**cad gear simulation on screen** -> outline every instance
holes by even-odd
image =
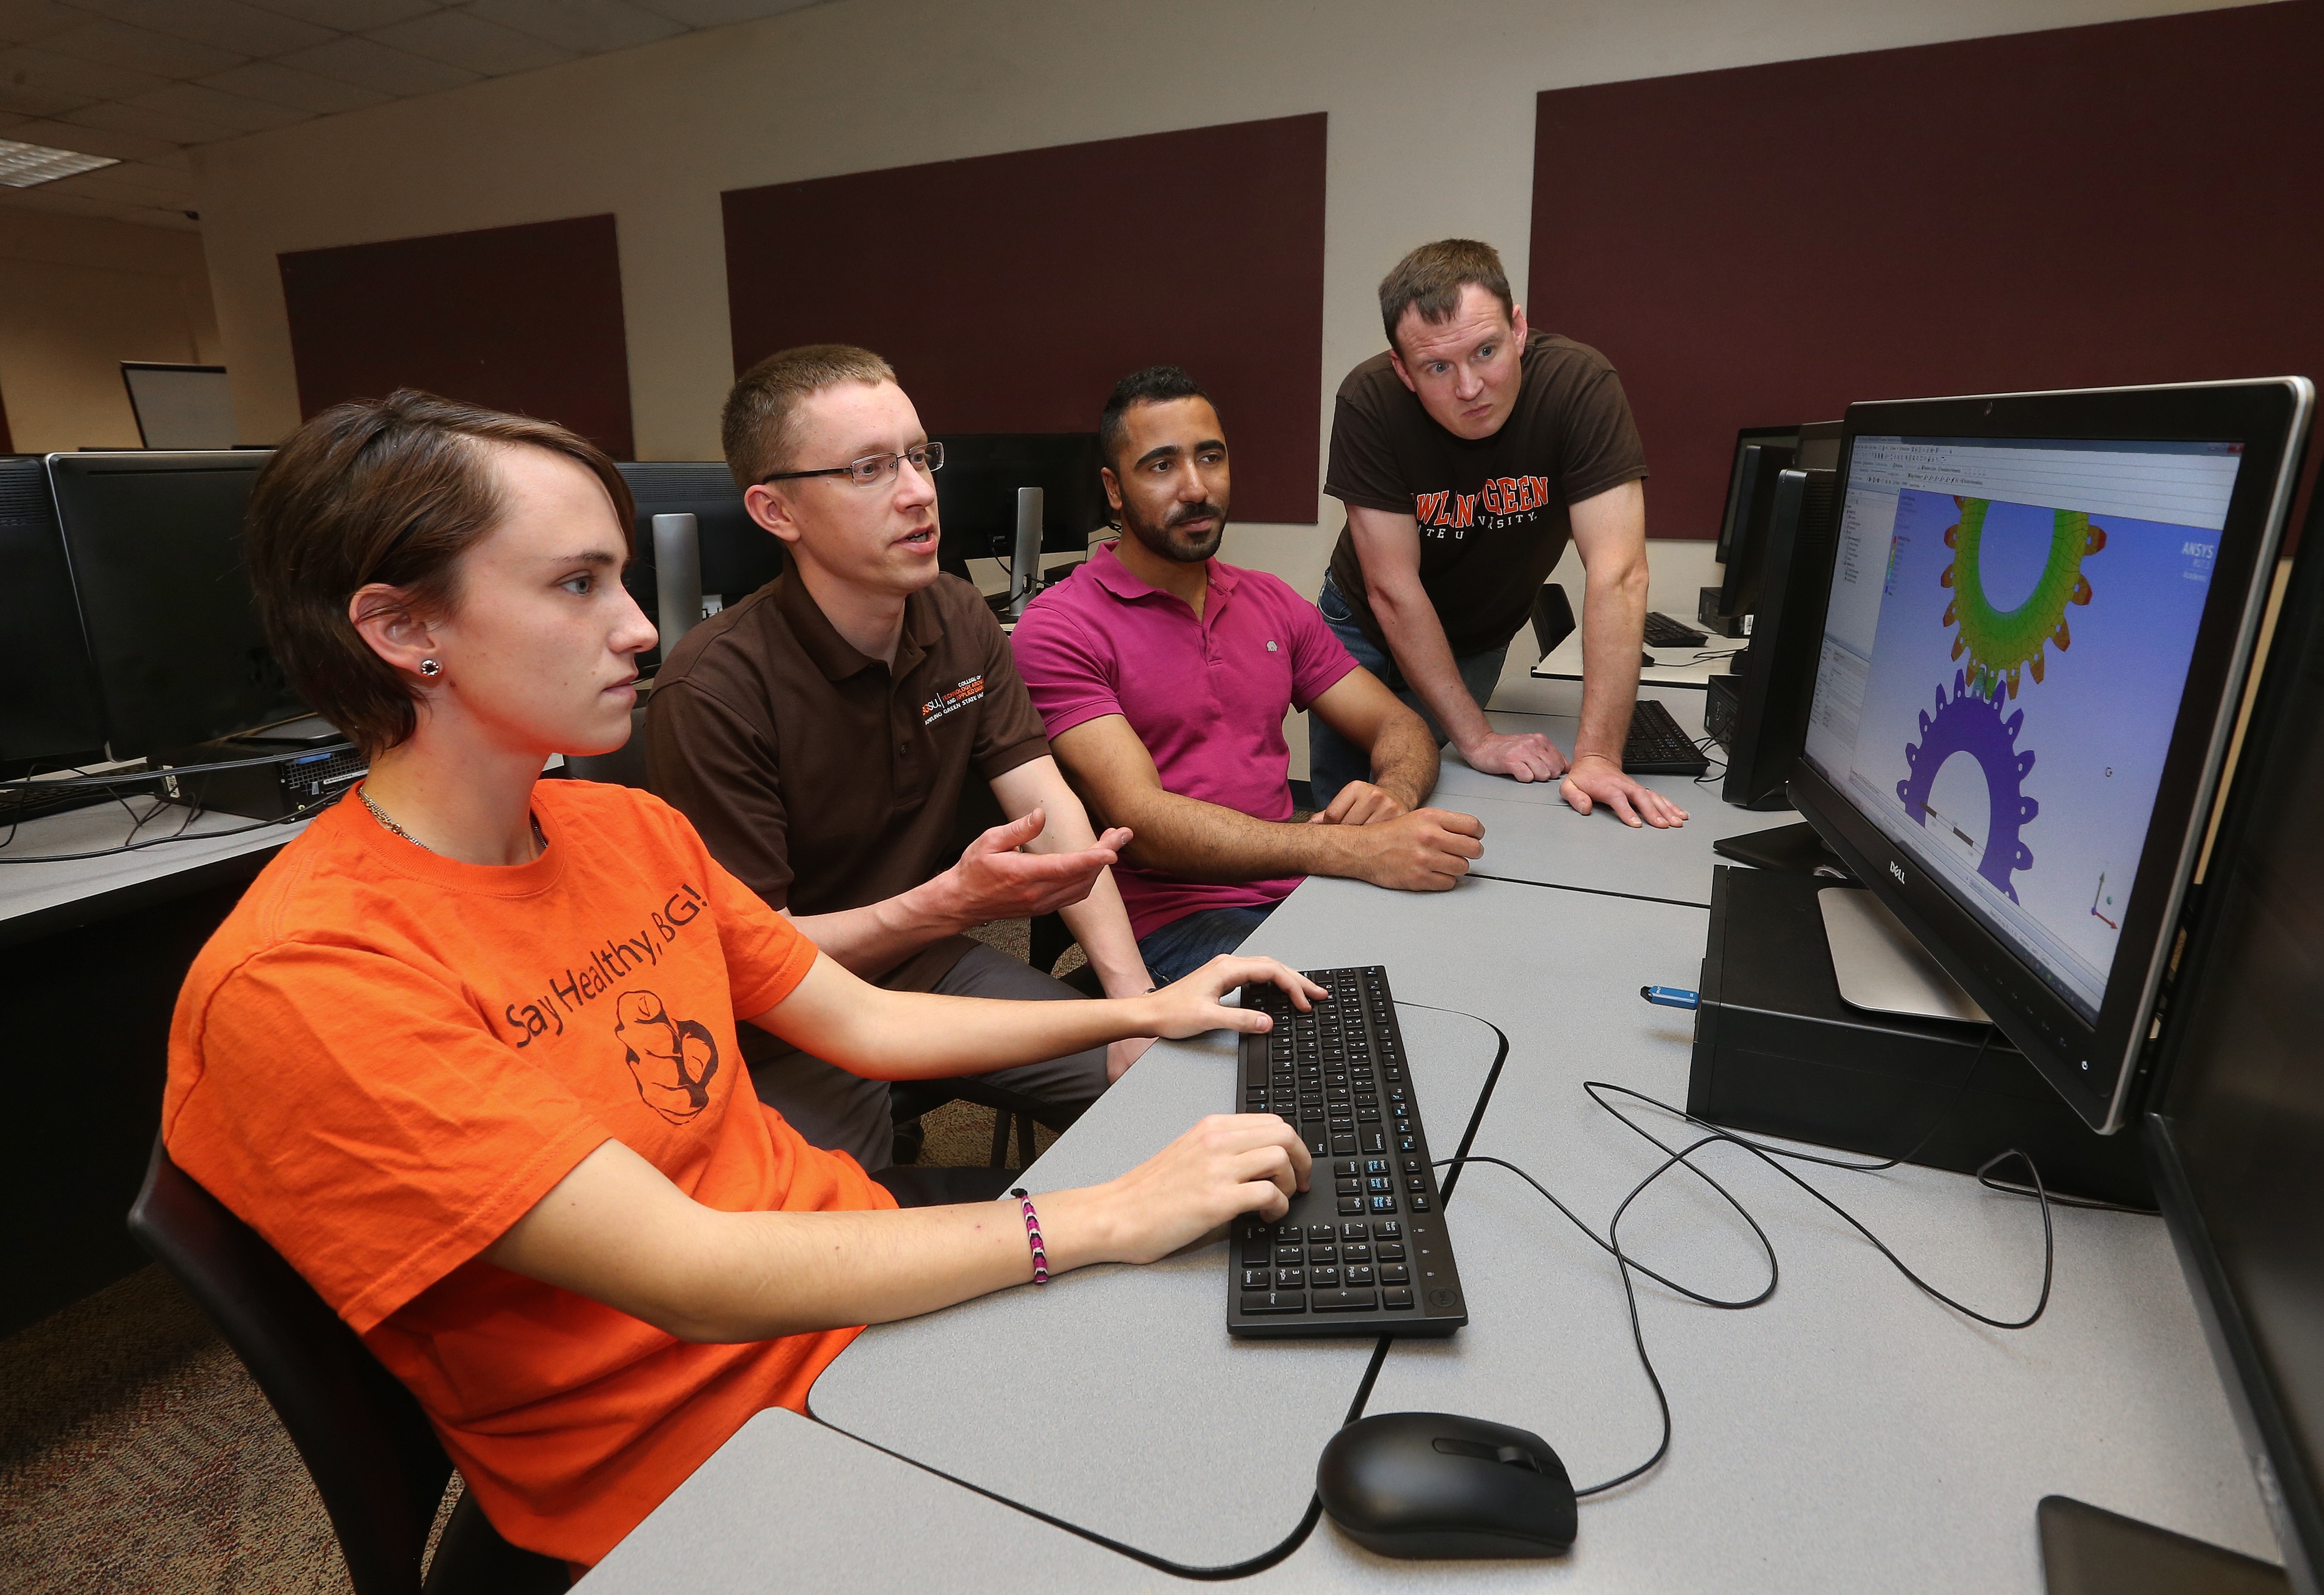
[[[1957,552],[1940,579],[1956,594],[1944,611],[1942,624],[1959,626],[1951,654],[1956,661],[1967,651],[1974,667],[1973,687],[1987,696],[1997,678],[2006,678],[2008,697],[2018,696],[2021,667],[2028,667],[2036,684],[2044,679],[2044,642],[2053,642],[2061,652],[2071,646],[2070,628],[2065,613],[2067,604],[2088,605],[2094,593],[2080,567],[2084,558],[2105,549],[2107,535],[2081,512],[2010,504],[1998,506],[1988,499],[1955,497],[1960,520],[1944,534],[1944,542]],[[1996,508],[2049,517],[2052,523],[2049,556],[2031,595],[2009,612],[1997,611],[1987,595],[1980,559],[1987,517]]]
[[[1935,710],[1919,715],[1922,741],[1904,749],[1914,775],[1897,783],[1896,793],[1912,819],[1926,827],[1929,813],[1927,799],[1935,774],[1948,758],[1961,752],[1974,759],[1986,776],[1991,821],[1978,872],[2015,902],[2019,901],[2010,873],[2032,868],[2034,855],[2019,836],[2022,827],[2039,815],[2038,801],[2023,794],[2023,780],[2037,762],[2035,753],[2015,747],[2026,714],[2022,710],[2003,720],[1997,682],[1969,684],[1964,672],[1955,671],[1950,699],[1941,687],[1935,693]],[[1956,828],[1953,834],[1969,846],[1975,841]],[[2015,696],[2014,674],[2009,691]]]

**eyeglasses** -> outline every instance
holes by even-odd
[[[868,455],[839,467],[777,473],[761,479],[761,485],[779,481],[821,477],[847,476],[857,485],[868,487],[896,480],[902,462],[908,461],[918,471],[927,475],[943,467],[945,447],[941,442],[930,442],[899,453]]]

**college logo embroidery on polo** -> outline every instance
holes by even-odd
[[[1550,500],[1550,484],[1547,476],[1528,475],[1489,479],[1478,493],[1455,494],[1450,491],[1415,493],[1415,520],[1425,535],[1461,541],[1471,527],[1497,530],[1533,518]]]
[[[626,1059],[644,1103],[673,1124],[681,1124],[699,1114],[709,1102],[708,1086],[719,1068],[718,1048],[710,1030],[696,1020],[672,1020],[656,992],[631,990],[616,998],[614,1034],[623,1044]]]
[[[960,680],[953,688],[927,700],[921,705],[924,726],[981,700],[985,694],[985,678],[981,672]]]

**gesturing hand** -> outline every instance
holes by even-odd
[[[1100,872],[1113,864],[1132,834],[1127,828],[1109,828],[1091,848],[1068,853],[1032,853],[1018,851],[1040,834],[1046,824],[1045,810],[1037,807],[1019,819],[987,830],[970,844],[955,865],[937,879],[947,911],[965,923],[1038,916],[1084,900]]]
[[[1385,789],[1358,779],[1343,786],[1326,808],[1311,816],[1308,824],[1360,825],[1397,818],[1409,812],[1409,806]]]
[[[1580,814],[1589,815],[1596,803],[1603,803],[1629,826],[1677,827],[1689,818],[1688,813],[1667,798],[1642,786],[1606,757],[1592,754],[1579,757],[1561,785],[1562,797]]]
[[[1463,759],[1480,772],[1510,776],[1522,783],[1555,779],[1569,768],[1563,755],[1547,737],[1537,733],[1505,733],[1489,732],[1472,746],[1461,749]]]

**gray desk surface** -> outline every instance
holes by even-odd
[[[1729,667],[1727,656],[1746,647],[1744,640],[1712,637],[1698,647],[1658,649],[1649,648],[1643,651],[1656,663],[1640,668],[1639,678],[1643,684],[1687,687],[1701,693],[1711,675],[1724,672]],[[1534,678],[1579,682],[1582,674],[1583,652],[1582,632],[1578,629],[1531,668]]]
[[[1646,1288],[1641,1318],[1676,1414],[1673,1453],[1658,1471],[1584,1510],[1575,1552],[1555,1562],[1416,1565],[1374,1560],[1325,1526],[1288,1562],[1253,1581],[1268,1589],[1514,1588],[2039,1590],[2034,1503],[2057,1491],[2264,1556],[2275,1554],[2192,1308],[2158,1220],[2061,1210],[2056,1294],[2043,1323],[2019,1334],[1984,1330],[1919,1295],[1867,1245],[1795,1189],[1731,1149],[1714,1156],[1771,1234],[1784,1268],[1775,1299],[1751,1313],[1720,1313]],[[1159,1554],[1197,1563],[1235,1559],[1275,1543],[1296,1519],[1323,1439],[1355,1388],[1365,1344],[1236,1344],[1224,1336],[1222,1248],[1213,1243],[1151,1270],[1093,1270],[867,1333],[816,1386],[816,1415],[922,1462]],[[1501,1023],[1515,1043],[1477,1148],[1521,1163],[1597,1224],[1653,1162],[1651,1151],[1580,1093],[1592,1076],[1682,1099],[1690,1039],[1685,1017],[1640,1003],[1636,988],[1699,957],[1704,914],[1679,905],[1481,880],[1445,895],[1401,897],[1347,881],[1308,882],[1251,944],[1304,967],[1381,961],[1400,1000],[1467,1008]],[[609,1558],[590,1590],[753,1589],[777,1566],[824,1585],[871,1563],[936,1581],[998,1588],[1148,1588],[1171,1581],[976,1497],[929,1497],[929,1476],[839,1438],[764,1419],[748,1428]],[[1536,1428],[1587,1482],[1643,1460],[1657,1432],[1610,1262],[1509,1174],[1478,1165],[1449,1206],[1473,1319],[1452,1341],[1397,1345],[1368,1408],[1463,1411]],[[2039,1284],[2039,1222],[2032,1207],[1952,1176],[1910,1168],[1882,1176],[1813,1175],[1932,1278],[1998,1315],[2023,1311]],[[1157,1048],[1028,1175],[1036,1190],[1114,1173],[1231,1094],[1224,1044]],[[1699,1186],[1666,1181],[1627,1222],[1631,1249],[1701,1288],[1748,1295],[1763,1278],[1749,1233]],[[1484,1052],[1471,1021],[1409,1008],[1404,1018],[1434,1139],[1449,1151]],[[831,1499],[860,1504],[834,1525]]]
[[[61,862],[16,862],[13,860],[104,850],[127,841],[134,824],[118,805],[110,803],[23,823],[0,854],[0,926],[31,916],[45,919],[89,901],[200,871],[283,845],[305,825],[262,825],[243,816],[207,812],[191,820],[184,839],[95,858]],[[173,806],[164,809],[136,834],[140,842],[176,831],[185,811]],[[132,800],[140,814],[152,806],[146,798]]]

